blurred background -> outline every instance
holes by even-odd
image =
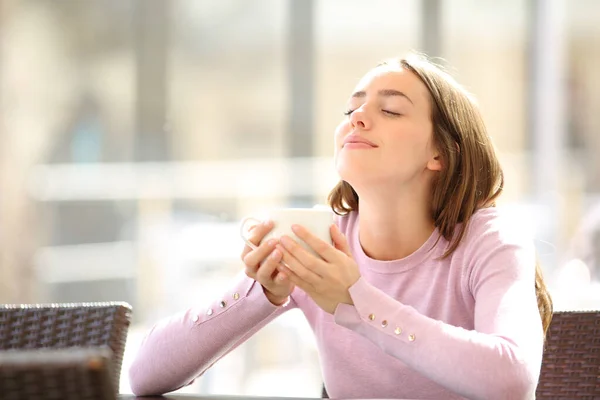
[[[342,117],[347,97],[360,77],[380,61],[414,49],[436,57],[478,98],[489,130],[499,150],[506,176],[506,190],[500,202],[525,229],[531,229],[557,309],[600,308],[600,133],[600,2],[596,0],[370,0],[0,0],[0,303],[65,302],[124,300],[135,307],[124,363],[125,372],[146,331],[159,319],[193,305],[212,302],[228,288],[231,278],[241,269],[239,219],[271,206],[308,206],[322,204],[337,179],[332,162],[334,128]],[[319,396],[321,379],[312,333],[297,309],[279,318],[183,391],[201,393]],[[131,391],[124,372],[120,391]]]

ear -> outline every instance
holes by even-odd
[[[428,170],[435,171],[441,171],[443,166],[441,161],[441,157],[439,153],[435,152],[428,162],[426,167]]]

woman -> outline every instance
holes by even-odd
[[[331,229],[334,246],[324,243],[298,225],[294,233],[310,245],[321,257],[313,256],[287,237],[262,243],[255,251],[246,246],[242,253],[247,275],[209,309],[193,308],[152,328],[129,372],[135,394],[160,394],[184,386],[274,318],[293,307],[301,308],[316,334],[326,388],[332,398],[432,398],[533,399],[541,365],[544,337],[551,315],[551,303],[537,266],[533,242],[504,220],[493,206],[503,187],[503,174],[474,100],[448,75],[422,57],[413,56],[380,64],[361,79],[349,101],[347,113],[335,132],[335,162],[341,181],[330,194],[330,205],[341,216]],[[251,239],[257,245],[273,225],[267,221],[253,229]]]

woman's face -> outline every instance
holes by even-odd
[[[371,184],[393,184],[407,187],[414,183],[431,178],[432,172],[440,169],[441,165],[432,141],[431,106],[427,89],[417,76],[410,71],[395,67],[381,66],[374,69],[361,79],[348,101],[346,115],[335,131],[335,161],[337,170],[341,178],[350,183],[354,188]]]

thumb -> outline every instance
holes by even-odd
[[[330,232],[335,248],[341,251],[347,255],[347,256],[352,257],[351,251],[347,240],[336,224],[332,224],[330,228]]]

